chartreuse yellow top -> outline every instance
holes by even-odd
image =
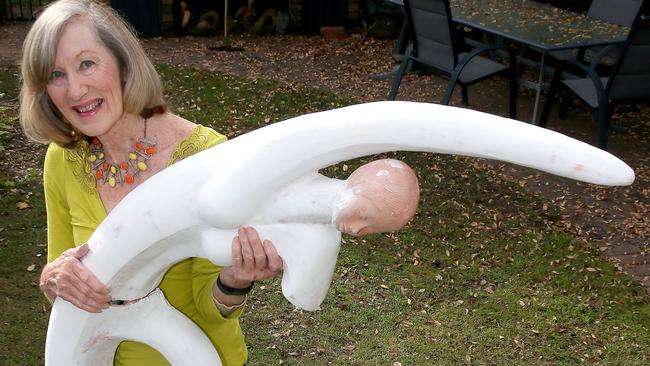
[[[65,149],[55,144],[50,144],[45,158],[44,171],[44,186],[47,211],[48,243],[48,263],[60,256],[63,251],[86,242],[107,214],[95,185],[95,180],[88,157],[89,153],[86,141],[78,143],[75,148]],[[208,336],[217,350],[225,366],[240,366],[247,361],[247,351],[238,319],[241,313],[242,307],[224,318],[217,309],[212,299],[212,288],[220,269],[207,260],[199,258],[189,258],[173,266],[164,276],[159,287],[164,293],[169,303],[196,323]],[[226,137],[209,128],[197,125],[188,137],[182,141],[171,156],[168,166],[193,154],[225,141]],[[149,346],[137,342],[125,341],[120,344],[116,352],[115,365],[163,365],[168,364],[161,354]]]

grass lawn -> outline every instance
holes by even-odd
[[[416,169],[421,183],[421,204],[416,218],[401,232],[356,238],[345,236],[330,292],[318,312],[297,311],[282,296],[278,280],[260,282],[251,294],[242,323],[250,351],[249,365],[420,365],[497,364],[569,365],[578,364],[627,365],[650,365],[650,302],[643,289],[621,273],[594,248],[552,228],[559,216],[553,204],[523,191],[517,184],[477,168],[478,160],[420,153],[394,153],[382,155],[402,159]],[[19,173],[0,170],[0,365],[41,365],[49,306],[36,285],[45,259],[45,219],[38,165]],[[355,103],[323,90],[301,90],[271,81],[243,79],[221,74],[162,65],[160,69],[172,110],[187,118],[216,128],[231,138],[261,126],[301,114]],[[0,147],[13,154],[22,151],[11,146],[17,134],[17,68],[0,68]],[[324,170],[325,175],[342,178],[375,156],[342,163]],[[2,159],[13,159],[13,155],[4,154]],[[16,208],[23,201],[29,208]],[[42,156],[43,149],[33,149]]]

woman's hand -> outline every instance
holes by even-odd
[[[255,281],[271,278],[276,276],[282,271],[282,261],[271,241],[267,240],[262,241],[254,228],[248,227],[241,227],[232,242],[232,266],[223,268],[219,276],[221,282],[226,286],[240,289],[248,287]]]
[[[86,243],[78,247],[69,249],[62,253],[60,257],[45,266],[41,274],[40,281],[40,286],[42,290],[50,300],[54,301],[59,296],[68,301],[77,307],[86,311],[94,313],[98,313],[107,308],[110,299],[108,291],[105,285],[98,280],[80,261],[88,252],[89,248]]]

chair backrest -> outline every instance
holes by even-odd
[[[606,88],[606,92],[611,100],[625,100],[650,99],[650,62],[647,61],[650,59],[650,16],[640,16],[632,27],[626,43],[623,47],[621,55],[614,68],[613,74],[609,79]]]
[[[633,24],[643,3],[643,0],[593,0],[588,10],[587,15],[592,18],[603,20],[611,23],[629,26]]]
[[[408,23],[411,28],[410,31],[413,36],[412,46],[416,57],[424,62],[440,69],[451,73],[458,62],[455,41],[455,35],[449,0],[404,0],[404,5]]]

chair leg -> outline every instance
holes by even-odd
[[[461,96],[463,105],[468,106],[468,89],[467,85],[463,84],[462,86],[461,84]]]
[[[517,100],[519,85],[517,75],[517,66],[516,57],[513,51],[508,48],[509,58],[509,69],[508,73],[509,81],[509,117],[512,119],[516,119],[517,111]]]
[[[448,84],[446,91],[441,102],[441,104],[445,105],[449,105],[450,100],[453,94],[453,90],[454,90],[456,83],[456,79],[452,78],[451,77],[449,81]]]
[[[404,57],[396,75],[395,76],[389,93],[388,100],[395,100],[398,90],[400,84],[403,77],[408,64],[410,61],[409,56],[408,58],[405,54]]]
[[[517,102],[518,92],[519,86],[518,88],[518,83],[515,78],[515,80],[510,80],[509,101],[509,117],[512,119],[516,119],[517,113]]]
[[[599,127],[598,128],[599,137],[598,135],[599,147],[604,150],[608,149],[607,148],[607,135],[609,124],[609,119],[612,113],[610,112],[612,109],[609,105],[606,104],[599,106],[597,113],[597,118]]]
[[[560,85],[560,79],[562,71],[560,68],[556,68],[551,81],[551,84],[540,119],[539,124],[540,127],[545,127],[548,121],[553,103],[554,103],[555,95]]]
[[[560,119],[565,120],[567,116],[569,108],[572,104],[572,100],[571,96],[568,92],[566,93],[565,93],[560,104],[559,117]]]

